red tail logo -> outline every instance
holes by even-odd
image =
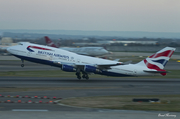
[[[44,38],[45,38],[47,46],[58,48],[49,38],[50,37],[45,36]]]

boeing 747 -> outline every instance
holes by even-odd
[[[121,62],[104,59],[93,57],[81,55],[61,49],[54,48],[52,47],[35,44],[26,42],[20,42],[19,45],[13,46],[8,48],[7,51],[13,55],[19,58],[23,61],[25,60],[33,62],[57,67],[61,68],[61,70],[69,72],[75,72],[76,75],[78,79],[85,78],[85,79],[89,79],[89,74],[91,73],[109,76],[114,76],[118,77],[131,76],[156,76],[158,75],[165,76],[167,72],[164,68],[166,64],[169,60],[175,50],[175,48],[171,47],[166,47],[163,49],[154,54],[147,58],[135,64],[124,64]],[[21,66],[23,67],[24,65],[22,62]]]

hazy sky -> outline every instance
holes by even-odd
[[[180,32],[180,0],[0,0],[0,29],[33,29],[66,30],[91,30],[114,31],[140,31],[163,32]]]

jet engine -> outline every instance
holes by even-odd
[[[62,70],[64,71],[71,72],[75,72],[76,70],[73,66],[67,65],[62,65]]]
[[[86,72],[93,72],[93,73],[101,71],[100,70],[96,68],[98,67],[87,65],[85,65],[84,70]]]

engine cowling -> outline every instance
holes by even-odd
[[[62,70],[64,71],[71,72],[75,72],[76,70],[73,66],[67,65],[62,65]]]
[[[101,71],[100,70],[96,68],[98,67],[87,65],[85,65],[84,70],[86,72],[93,72],[93,73]]]

